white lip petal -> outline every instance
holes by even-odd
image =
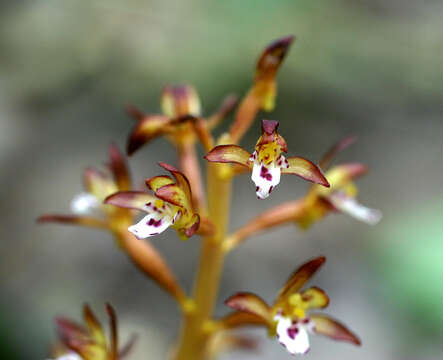
[[[72,199],[70,204],[72,212],[76,214],[82,215],[89,214],[99,209],[100,203],[95,196],[89,193],[85,192],[78,194]]]
[[[259,199],[266,199],[278,183],[279,185],[281,174],[281,168],[272,161],[268,166],[255,160],[251,177],[256,186],[256,194]]]
[[[82,360],[82,359],[78,354],[74,353],[70,353],[63,355],[53,360]],[[52,359],[47,359],[50,360]]]
[[[329,200],[333,205],[335,207],[342,212],[347,214],[356,219],[371,225],[377,224],[382,218],[382,214],[380,210],[369,208],[362,205],[354,198],[348,196],[342,192],[335,192],[329,196]]]
[[[310,349],[308,333],[306,326],[303,325],[302,322],[294,322],[289,318],[277,315],[274,319],[277,321],[277,327],[276,329],[278,340],[287,350],[290,354],[306,354]]]
[[[169,226],[173,224],[174,219],[167,215],[162,214],[157,212],[154,212],[147,215],[136,224],[129,227],[128,230],[138,238],[143,239],[149,237],[154,236],[166,230]]]

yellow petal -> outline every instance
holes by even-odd
[[[280,304],[291,294],[298,292],[303,286],[318,270],[322,266],[327,259],[324,257],[318,257],[304,264],[295,271],[289,278],[282,289],[281,289],[278,297],[276,301],[276,306]]]
[[[150,178],[146,180],[146,184],[148,188],[155,192],[156,191],[160,188],[166,185],[174,184],[174,181],[168,176],[156,176]]]
[[[306,308],[309,309],[320,308],[324,308],[328,306],[329,302],[329,298],[327,294],[321,289],[316,287],[312,287],[310,288],[305,290],[300,294],[303,302],[306,304]]]

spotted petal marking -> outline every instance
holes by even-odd
[[[279,184],[281,176],[281,169],[288,167],[287,162],[283,155],[280,155],[276,161],[273,161],[266,165],[264,162],[259,162],[257,152],[255,151],[249,160],[254,162],[253,167],[251,178],[256,186],[256,194],[259,199],[263,199],[267,198],[275,187],[275,186]]]
[[[273,319],[277,321],[277,327],[276,329],[278,340],[287,350],[290,353],[294,355],[297,354],[306,354],[310,349],[308,333],[312,331],[313,325],[309,318],[305,318],[299,321],[294,321],[290,318],[279,315],[276,315]]]
[[[136,224],[129,227],[128,230],[136,236],[137,238],[142,239],[156,235],[166,230],[173,222],[173,218],[166,216],[162,216],[161,214],[153,212],[144,217]]]
[[[347,214],[356,219],[371,225],[377,224],[382,218],[382,214],[379,210],[366,207],[359,203],[355,198],[348,196],[342,191],[336,191],[329,196],[329,200],[333,205],[335,207],[342,212]]]

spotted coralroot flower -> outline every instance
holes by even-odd
[[[329,299],[326,293],[320,288],[312,287],[302,290],[304,285],[325,262],[325,257],[319,257],[306,263],[296,270],[283,287],[273,305],[269,305],[260,297],[252,293],[238,293],[226,300],[226,304],[237,311],[229,315],[226,320],[239,326],[243,321],[245,325],[259,325],[267,327],[271,335],[275,335],[280,343],[292,354],[305,354],[310,350],[309,339],[309,334],[320,334],[335,340],[345,341],[360,345],[360,340],[349,330],[337,321],[326,315],[311,312],[311,310],[325,308],[329,303]]]
[[[109,173],[93,168],[86,169],[83,176],[85,191],[77,195],[72,199],[71,204],[72,215],[52,214],[47,214],[37,218],[40,223],[50,222],[55,222],[107,229],[115,229],[122,225],[130,223],[133,217],[131,212],[126,210],[103,204],[104,199],[115,192],[129,190],[131,186],[130,175],[125,160],[115,145],[111,145],[109,149]]]
[[[328,170],[328,167],[333,157],[340,151],[352,144],[356,139],[352,137],[348,137],[340,141],[336,144],[325,154],[320,162],[320,166],[326,171],[326,177],[331,186],[327,189],[319,186],[313,186],[306,197],[304,207],[304,211],[302,215],[298,217],[297,222],[302,228],[308,228],[312,223],[321,218],[331,211],[338,211],[349,215],[356,219],[372,225],[377,224],[383,216],[379,210],[369,208],[359,203],[356,198],[357,192],[357,188],[352,180],[368,172],[367,166],[360,163],[346,163],[335,166]]]
[[[145,144],[157,137],[161,136],[165,136],[176,144],[181,144],[194,141],[195,137],[194,128],[193,124],[196,118],[201,118],[201,105],[199,97],[196,91],[192,86],[186,85],[178,85],[174,86],[165,86],[161,96],[161,102],[162,114],[144,114],[133,106],[128,107],[129,113],[137,122],[130,135],[127,147],[128,154],[130,155],[134,153]],[[210,128],[214,127],[232,110],[236,103],[236,98],[232,96],[228,96],[215,114],[205,120],[204,125]]]
[[[173,177],[165,176],[156,176],[146,180],[147,187],[154,192],[154,196],[144,192],[134,191],[128,191],[118,192],[106,198],[105,203],[114,205],[118,207],[139,210],[147,214],[136,224],[129,227],[128,230],[140,239],[150,237],[158,234],[164,231],[171,226],[176,229],[181,239],[185,240],[190,237],[199,229],[200,221],[200,217],[194,210],[192,199],[191,188],[186,176],[174,167],[165,163],[158,163],[161,167],[170,172]]]
[[[257,142],[255,147],[255,151],[251,154],[246,150],[239,146],[235,145],[220,145],[211,150],[205,157],[209,161],[214,162],[239,164],[249,168],[253,172],[251,177],[256,187],[256,194],[259,199],[266,199],[275,187],[280,181],[281,174],[291,174],[299,176],[309,181],[328,187],[330,186],[319,167],[310,161],[301,157],[291,157],[287,158],[282,154],[287,152],[287,144],[283,137],[277,133],[279,122],[271,120],[262,120],[262,135]]]
[[[117,320],[114,309],[107,303],[106,308],[109,317],[110,333],[109,339],[107,338],[102,326],[88,305],[85,305],[83,310],[84,326],[64,317],[58,317],[56,320],[56,327],[61,345],[55,355],[55,360],[116,360],[123,359],[130,352],[135,341],[135,336],[122,348],[118,350],[118,343]]]

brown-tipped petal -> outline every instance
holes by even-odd
[[[108,195],[118,190],[118,189],[112,178],[106,174],[96,169],[92,168],[87,168],[83,174],[83,179],[84,185],[88,193],[89,193],[96,197],[100,202],[104,200]]]
[[[185,299],[185,295],[178,283],[170,268],[162,257],[149,241],[141,241],[129,232],[124,230],[118,234],[119,242],[130,258],[139,268],[141,270],[152,279],[179,302],[183,301]]]
[[[111,195],[107,197],[104,201],[104,203],[124,208],[133,209],[142,211],[146,212],[145,205],[150,203],[154,203],[157,199],[155,197],[144,192],[134,191],[122,191]]]
[[[119,190],[121,191],[130,190],[131,186],[131,181],[127,164],[123,156],[116,145],[112,144],[109,149],[110,163],[110,167],[116,183]]]
[[[237,104],[239,99],[238,96],[234,95],[228,95],[223,101],[222,103],[215,113],[207,119],[207,125],[209,129],[213,129],[233,110]]]
[[[284,286],[280,291],[279,295],[275,304],[279,303],[292,293],[298,292],[303,286],[318,270],[322,266],[326,260],[326,258],[322,256],[309,261],[304,264],[295,271],[289,278],[286,282]]]
[[[326,170],[328,166],[329,166],[333,159],[337,154],[345,149],[357,141],[355,136],[349,136],[342,139],[332,146],[322,157],[319,163],[320,168],[324,170]]]
[[[348,179],[350,179],[350,180],[368,173],[368,166],[361,163],[346,163],[334,167],[332,170],[337,171],[343,172],[344,176]]]
[[[156,137],[164,134],[168,132],[168,124],[170,120],[168,117],[160,115],[149,115],[144,117],[138,122],[131,132],[128,142],[127,147],[127,151],[128,155],[131,155],[137,151],[141,147]]]
[[[185,234],[188,238],[193,236],[197,231],[199,229],[200,221],[200,217],[198,214],[194,214],[191,220],[189,225],[184,231]]]
[[[66,344],[69,339],[77,339],[86,342],[88,339],[88,335],[86,329],[82,326],[74,322],[69,319],[62,317],[56,317],[55,321],[57,332],[62,342]]]
[[[106,310],[108,314],[109,318],[110,330],[110,360],[118,360],[119,355],[118,350],[118,338],[117,321],[117,317],[114,309],[108,302],[106,305]]]
[[[328,187],[330,186],[329,183],[319,167],[310,161],[304,158],[300,157],[289,157],[287,159],[289,166],[288,168],[282,168],[281,171],[284,174],[291,174],[296,175],[304,179],[312,182],[318,184]]]
[[[301,292],[301,296],[303,301],[308,303],[308,308],[311,309],[320,308],[324,308],[328,306],[329,302],[329,298],[325,291],[317,287],[311,287]]]
[[[347,163],[334,166],[326,172],[326,176],[331,186],[331,189],[318,188],[317,190],[320,195],[328,195],[332,190],[336,190],[341,188],[347,185],[351,181],[357,177],[361,176],[366,173],[368,169],[366,165],[359,163]]]
[[[168,85],[164,87],[160,100],[163,113],[171,118],[187,116],[188,115],[195,116],[199,116],[201,111],[201,106],[199,97],[194,87],[187,85],[180,85],[170,86]]]
[[[105,346],[106,342],[106,339],[104,334],[103,329],[100,323],[88,305],[86,304],[83,309],[83,315],[84,319],[88,332],[90,336],[93,341],[101,346]]]
[[[159,161],[159,165],[163,168],[171,173],[175,179],[177,184],[183,192],[186,198],[186,199],[190,205],[190,208],[192,208],[192,193],[190,184],[186,176],[180,171],[173,166],[166,163],[160,162]]]
[[[266,327],[272,324],[269,320],[262,317],[254,314],[241,311],[235,311],[225,316],[219,320],[219,323],[223,328],[230,329],[246,326],[264,326]]]
[[[41,215],[37,220],[38,223],[58,223],[70,225],[77,225],[89,227],[105,229],[108,227],[108,223],[104,220],[92,217],[86,216],[68,215],[50,214]]]
[[[135,106],[131,104],[128,104],[126,107],[126,111],[134,120],[138,121],[142,120],[145,116],[145,114],[139,109]]]
[[[168,176],[157,176],[146,179],[146,184],[150,190],[151,190],[155,192],[156,191],[160,188],[166,185],[174,184],[174,181]]]
[[[233,163],[245,166],[252,169],[252,164],[250,160],[251,154],[247,151],[241,147],[236,145],[220,145],[212,149],[209,153],[205,155],[205,159],[211,162],[229,163]]]
[[[262,318],[265,322],[270,322],[272,318],[271,309],[268,305],[263,299],[253,293],[241,292],[232,296],[225,301],[226,305],[236,310],[253,314]]]
[[[171,184],[162,187],[158,189],[155,193],[156,197],[165,201],[173,205],[184,208],[189,208],[190,205],[189,202],[181,188],[180,188],[175,184]]]
[[[285,57],[291,45],[295,38],[293,35],[280,38],[274,41],[268,45],[261,55],[257,63],[256,70],[256,75],[255,81],[259,81],[265,78],[273,78],[278,70],[278,69]]]
[[[130,354],[138,338],[139,337],[135,334],[133,334],[124,346],[120,349],[118,357],[119,359],[123,359]]]
[[[342,324],[326,315],[320,314],[311,314],[310,317],[314,323],[314,331],[319,334],[326,336],[334,340],[351,342],[356,345],[361,345],[361,342],[359,338]]]

